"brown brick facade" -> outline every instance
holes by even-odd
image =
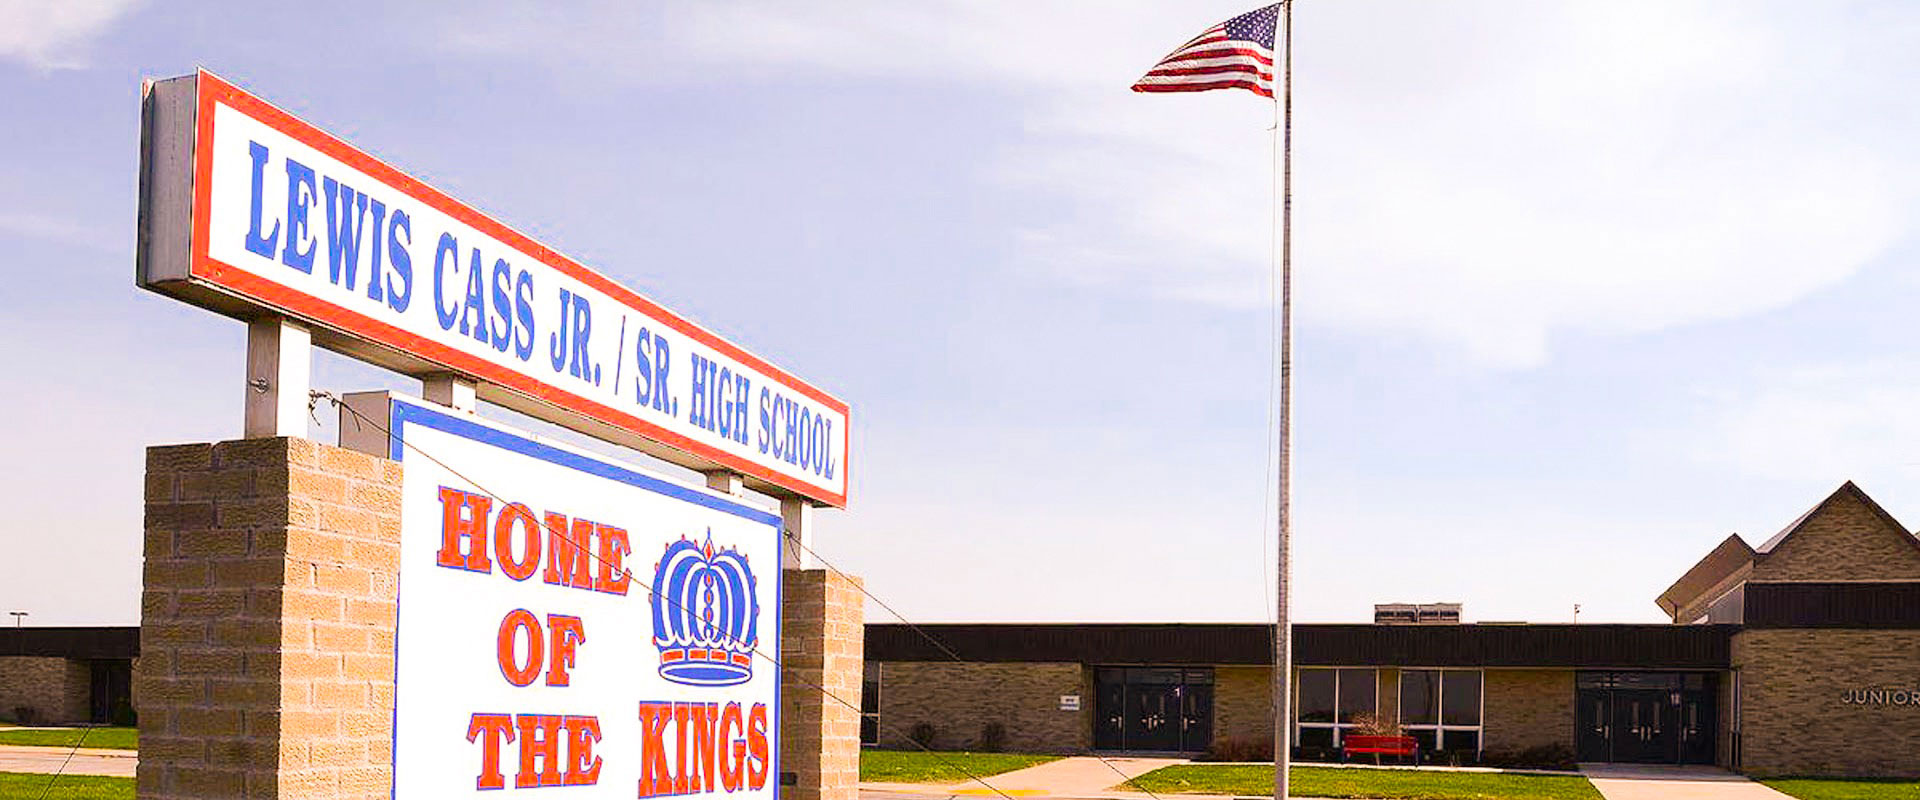
[[[1573,748],[1575,728],[1575,673],[1571,670],[1526,670],[1491,669],[1484,671],[1482,732],[1482,750],[1491,753],[1512,753],[1539,746],[1558,745]]]
[[[1022,752],[1071,753],[1090,749],[1094,701],[1089,669],[1077,663],[1011,663],[889,662],[881,665],[879,745],[889,749],[918,749],[908,738],[915,726],[925,723],[934,727],[933,749],[971,749],[979,746],[983,729],[992,722],[1003,725],[1006,733],[1006,750]],[[1079,711],[1061,711],[1060,698],[1069,695],[1081,696]]]
[[[293,437],[150,448],[147,453],[144,591],[135,694],[142,746],[136,787],[141,800],[237,798],[385,798],[391,785],[391,714],[401,470],[394,462]]]
[[[856,578],[825,570],[784,570],[781,627],[782,665],[781,690],[781,771],[794,773],[798,783],[781,789],[784,800],[853,800],[857,795],[861,683],[863,672],[863,593]]]
[[[90,720],[91,668],[86,660],[52,657],[19,656],[0,656],[0,718],[23,722],[54,723],[83,723]]]
[[[1920,546],[1916,546],[1910,533],[1890,519],[1861,494],[1841,492],[1815,510],[1798,524],[1798,529],[1755,563],[1750,581],[1883,581],[1920,580]]]
[[[1270,741],[1273,737],[1273,723],[1271,669],[1267,667],[1223,666],[1215,669],[1214,699],[1214,737],[1217,742],[1228,739]]]
[[[1747,630],[1733,639],[1733,663],[1740,679],[1740,767],[1753,774],[1899,776],[1920,777],[1920,699],[1897,705],[1855,705],[1843,703],[1843,692],[1864,688],[1901,689],[1920,694],[1920,630]]]

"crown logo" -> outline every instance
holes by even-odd
[[[656,567],[652,599],[653,643],[660,652],[659,674],[668,681],[695,686],[728,686],[746,682],[752,677],[752,655],[757,646],[758,605],[755,591],[756,581],[745,556],[736,549],[715,549],[710,529],[703,543],[684,538],[669,545]]]

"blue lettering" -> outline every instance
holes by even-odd
[[[471,252],[470,264],[467,275],[467,288],[465,304],[461,310],[460,333],[469,334],[478,341],[485,343],[489,340],[485,325],[485,312],[486,306],[483,271],[480,252],[476,247]]]
[[[772,442],[773,423],[769,406],[771,395],[768,389],[762,387],[759,398],[759,424],[757,440],[759,452],[764,455],[769,453]]]
[[[503,259],[496,259],[492,275],[492,296],[494,308],[502,327],[493,328],[491,316],[488,324],[492,347],[500,352],[506,352],[511,345],[513,336],[513,322],[511,298],[508,291],[511,284],[512,275],[510,265]]]
[[[636,372],[634,380],[635,398],[637,404],[645,406],[650,402],[653,384],[652,365],[652,338],[648,329],[642,326],[636,337]]]
[[[516,356],[523,362],[529,360],[533,352],[536,339],[534,315],[532,307],[533,289],[532,277],[529,272],[523,270],[518,275],[515,282],[514,306],[516,317],[520,323],[514,332],[513,348]],[[525,331],[525,337],[523,342],[520,333]]]
[[[327,248],[329,279],[334,285],[341,285],[343,271],[345,276],[345,289],[356,290],[359,255],[367,203],[367,197],[327,176],[322,182],[326,202]]]
[[[445,302],[447,286],[444,275],[447,262],[451,261],[457,270],[458,264],[458,248],[457,239],[450,233],[443,233],[439,239],[436,249],[434,264],[434,280],[435,308],[438,321],[443,330],[451,330],[459,316],[459,309],[457,305],[449,307]]]
[[[688,423],[711,430],[712,426],[709,413],[711,399],[707,391],[707,375],[712,363],[697,353],[692,353],[690,357],[691,367],[691,403]]]
[[[588,343],[592,321],[590,305],[585,297],[576,295],[574,305],[572,346],[573,356],[569,368],[569,374],[590,381],[597,381],[596,377],[592,373],[592,366],[588,359]]]
[[[571,293],[565,289],[559,289],[560,308],[559,323],[550,339],[549,358],[552,369],[558,373],[566,364],[567,348],[566,338],[572,298]]]
[[[370,200],[370,208],[372,215],[371,229],[373,238],[370,249],[370,266],[367,299],[376,302],[383,302],[382,280],[383,268],[383,249],[380,245],[387,209],[382,201]]]
[[[287,236],[281,258],[284,264],[308,274],[312,272],[317,244],[309,239],[308,212],[316,200],[315,174],[312,169],[288,157],[285,166],[288,182],[287,211]]]
[[[388,258],[393,268],[393,274],[399,278],[400,283],[396,288],[391,276],[386,283],[387,303],[394,311],[404,313],[410,305],[412,282],[411,258],[408,248],[411,239],[410,218],[404,211],[394,209],[388,231]],[[444,328],[448,323],[442,322]],[[405,234],[404,240],[400,234]]]
[[[262,235],[264,170],[269,156],[268,148],[256,142],[249,142],[249,149],[252,159],[250,211],[250,229],[245,239],[245,246],[247,250],[263,257],[273,258],[281,223],[276,219],[270,233]]]

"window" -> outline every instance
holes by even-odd
[[[1377,673],[1372,669],[1350,669],[1301,669],[1298,677],[1295,745],[1304,748],[1331,748],[1339,746],[1343,732],[1352,727],[1360,715],[1374,713]]]
[[[1481,742],[1482,672],[1477,670],[1403,670],[1400,674],[1400,722],[1406,733],[1419,741],[1423,750],[1479,752]]]
[[[882,664],[878,662],[865,662],[864,669],[861,702],[860,733],[860,741],[863,746],[877,746],[879,737],[879,711],[881,684]]]

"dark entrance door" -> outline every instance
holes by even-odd
[[[1581,673],[1577,676],[1576,705],[1576,757],[1582,761],[1634,763],[1713,763],[1715,752],[1715,676],[1695,673]]]
[[[1211,745],[1212,669],[1204,668],[1115,667],[1095,669],[1095,745],[1096,749],[1144,751],[1197,752],[1206,750]]]
[[[1613,761],[1635,763],[1678,763],[1677,732],[1669,717],[1678,715],[1674,704],[1669,702],[1668,692],[1656,689],[1615,689],[1613,696]]]
[[[1576,758],[1582,762],[1607,762],[1612,760],[1611,739],[1613,720],[1611,690],[1583,688],[1578,690],[1576,704]]]

